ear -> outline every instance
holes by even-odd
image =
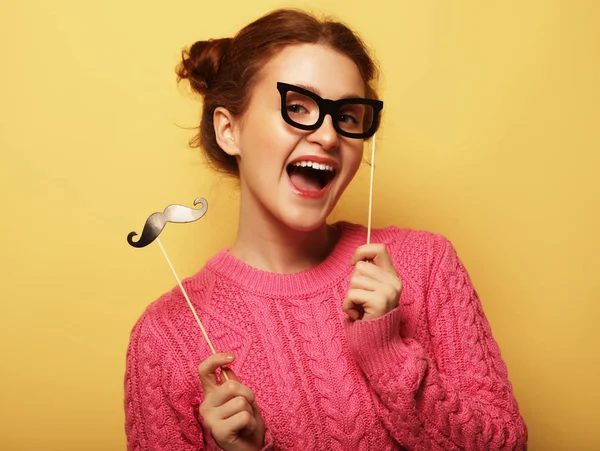
[[[237,128],[236,121],[232,114],[226,109],[222,107],[217,107],[213,114],[213,121],[216,139],[217,143],[224,152],[232,156],[239,156],[240,152],[237,140]]]

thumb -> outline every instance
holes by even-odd
[[[217,377],[217,369],[233,361],[233,355],[222,353],[218,353],[210,356],[200,363],[198,370],[199,378],[205,393],[207,393],[214,389],[219,385]]]

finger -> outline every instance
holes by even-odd
[[[216,374],[217,368],[230,363],[234,360],[234,355],[223,353],[218,353],[210,356],[200,363],[198,370],[199,377],[205,394],[213,390],[219,386]]]
[[[350,264],[354,265],[359,261],[364,261],[366,260],[371,261],[376,265],[387,270],[393,268],[393,264],[390,257],[385,244],[380,243],[364,244],[357,248],[350,261]]]
[[[380,283],[372,277],[366,277],[368,276],[360,275],[357,271],[352,277],[349,284],[349,289],[360,289],[370,291],[375,291]]]
[[[344,310],[350,315],[352,315],[351,310],[353,309],[364,312],[363,316],[367,314],[372,314],[386,307],[386,300],[380,292],[357,289],[352,289],[348,291],[345,302],[349,306],[348,310]]]
[[[375,265],[375,264],[363,261],[356,262],[354,275],[361,276],[365,276],[378,282],[383,283],[393,283],[393,281],[398,279],[398,276],[393,266],[389,269],[385,269],[381,267]]]
[[[353,320],[361,319],[367,311],[371,305],[377,305],[378,294],[375,292],[359,289],[350,289],[347,294],[343,302],[343,309],[348,315]]]
[[[233,380],[239,382],[239,378],[237,376],[231,368],[223,367],[221,370],[226,373],[226,374],[229,379],[229,380]]]
[[[345,312],[351,320],[356,321],[363,318],[364,316],[364,310],[361,306],[357,305],[353,305],[352,307],[345,309]]]
[[[349,318],[355,321],[361,318],[361,315],[364,311],[361,306],[355,304],[346,296],[344,299],[342,306],[343,311],[349,316]]]
[[[237,381],[231,380],[224,383],[213,392],[211,398],[211,404],[216,407],[221,406],[236,397],[244,397],[250,405],[255,399],[254,393],[247,387]]]
[[[350,289],[347,293],[346,298],[347,302],[366,308],[370,306],[381,302],[382,295],[378,292],[374,291],[370,291],[359,289]]]
[[[254,411],[250,403],[242,396],[236,396],[222,405],[217,409],[217,416],[221,419],[227,419],[236,414],[243,411],[246,411],[254,416]]]
[[[377,292],[390,299],[396,299],[402,291],[403,284],[397,276],[386,273],[378,274],[379,279],[372,277],[357,275],[353,276],[349,286],[350,289],[361,289],[367,291]]]
[[[256,428],[257,422],[253,415],[246,411],[243,411],[238,413],[223,421],[222,427],[223,429],[236,432],[243,431],[245,435],[249,435],[253,433]]]
[[[262,415],[261,410],[258,405],[255,398],[255,400],[251,403],[250,404],[253,410],[255,418],[259,419]]]

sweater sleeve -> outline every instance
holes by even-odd
[[[165,368],[166,362],[174,360],[168,354],[168,348],[163,341],[149,314],[145,311],[132,330],[126,358],[125,389],[125,430],[127,438],[127,451],[208,451],[221,449],[209,434],[206,438],[202,432],[202,428],[194,413],[197,408],[180,389],[175,389],[169,381],[172,377],[172,368]],[[262,451],[272,451],[274,442],[272,431],[267,427]]]
[[[201,428],[191,426],[196,418],[185,418],[173,405],[166,391],[163,364],[166,360],[166,348],[158,333],[149,315],[146,311],[135,325],[131,333],[126,360],[125,387],[125,430],[127,438],[127,451],[199,451],[204,449]],[[192,412],[191,405],[188,412]]]
[[[401,306],[379,318],[365,321],[347,322],[346,327],[351,352],[366,376],[374,392],[380,418],[397,442],[412,450],[524,450],[527,446],[527,428],[519,412],[505,366],[476,292],[465,269],[450,242],[438,234],[439,256],[434,263],[423,313],[429,326],[422,336],[429,337],[427,344],[400,336]]]

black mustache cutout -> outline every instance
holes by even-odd
[[[159,235],[165,226],[167,222],[178,223],[186,223],[196,221],[206,214],[208,203],[204,198],[198,198],[194,200],[194,205],[201,203],[203,208],[196,209],[176,204],[172,204],[166,207],[162,213],[156,212],[150,215],[146,221],[141,236],[137,241],[133,241],[133,237],[138,236],[134,230],[127,235],[127,240],[130,245],[137,248],[145,247],[154,241]]]

